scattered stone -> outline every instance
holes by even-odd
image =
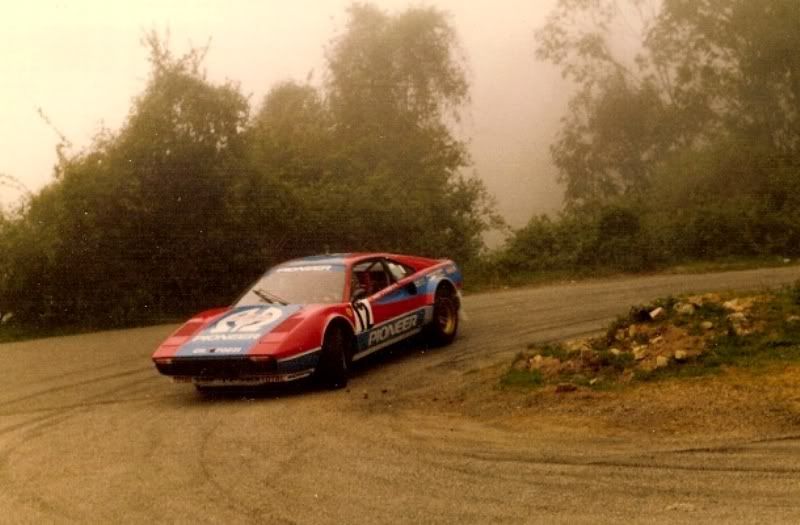
[[[792,315],[786,318],[786,322],[791,324],[800,322],[800,316],[794,315]]]
[[[565,350],[569,353],[577,353],[591,348],[588,339],[581,339],[577,340],[569,341],[564,344]]]
[[[632,349],[634,358],[636,361],[640,361],[644,360],[647,356],[646,352],[646,348],[641,346],[637,346]]]
[[[705,321],[700,324],[701,328],[706,331],[710,330],[714,328],[714,323],[710,321]]]
[[[784,264],[788,264],[791,263],[791,259],[787,258],[784,258],[783,261]]]
[[[708,294],[691,296],[687,298],[687,301],[693,305],[698,308],[703,306],[707,304],[719,304],[723,301],[720,295],[713,293]]]
[[[674,357],[677,362],[683,362],[687,361],[688,357],[689,357],[687,352],[683,350],[678,350],[674,352]]]
[[[556,387],[555,392],[558,393],[566,393],[573,392],[577,390],[577,386],[571,383],[559,383]]]
[[[532,361],[533,360],[518,359],[520,360],[516,360],[513,364],[513,369],[519,371],[525,371],[531,368],[530,361]]]
[[[736,298],[726,302],[722,306],[726,309],[733,312],[738,313],[744,312],[751,309],[755,303],[757,299],[756,297],[748,297],[744,298]]]
[[[622,342],[626,339],[627,335],[627,330],[623,329],[619,330],[618,329],[614,337],[617,342]]]
[[[615,356],[618,356],[622,354],[622,351],[616,348],[611,348],[608,352]]]
[[[534,361],[529,368],[541,371],[547,374],[555,374],[559,372],[561,368],[561,362],[558,358],[538,356],[540,359]]]
[[[11,312],[6,312],[0,319],[0,324],[7,324],[14,316],[15,315]]]
[[[663,307],[658,307],[649,313],[651,319],[653,320],[657,320],[662,318],[666,315],[666,311]]]
[[[685,315],[690,316],[695,314],[696,308],[693,304],[689,303],[677,303],[674,307],[675,312],[681,315]]]
[[[656,368],[664,368],[668,366],[669,364],[669,358],[668,358],[664,356],[657,356],[656,361]]]
[[[737,312],[729,315],[727,318],[729,325],[730,331],[734,334],[740,337],[750,335],[752,331],[749,326],[747,316],[741,312]]]
[[[589,381],[589,383],[592,387],[593,386],[598,383],[600,382],[600,378],[594,378]]]
[[[659,337],[654,338],[651,340],[651,344],[657,344],[662,342],[663,341],[663,337],[661,336],[657,336]]]

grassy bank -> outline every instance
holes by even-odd
[[[778,363],[800,363],[800,282],[780,290],[755,294],[711,294],[665,298],[646,305],[631,308],[630,313],[611,324],[603,336],[553,345],[530,345],[526,351],[518,354],[501,380],[501,386],[512,388],[538,388],[557,384],[562,391],[582,387],[594,389],[617,388],[629,384],[660,380],[687,378],[720,373],[731,368],[748,369],[757,371]]]

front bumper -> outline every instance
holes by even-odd
[[[200,386],[252,386],[273,383],[290,382],[310,376],[314,371],[316,362],[301,359],[277,360],[270,358],[256,359],[244,356],[240,357],[227,356],[223,358],[187,357],[155,358],[154,362],[157,369],[161,374],[171,377],[175,382],[186,383],[193,383]]]

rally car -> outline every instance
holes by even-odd
[[[326,255],[296,259],[271,268],[231,306],[202,312],[188,321],[162,343],[152,357],[157,370],[179,382],[193,383],[201,391],[218,386],[244,386],[293,381],[312,376],[331,388],[346,386],[351,363],[421,332],[430,344],[441,346],[453,341],[458,330],[462,275],[455,262],[404,255],[371,253]]]

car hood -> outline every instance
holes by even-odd
[[[290,305],[268,304],[235,307],[208,321],[205,326],[187,341],[181,345],[175,355],[179,357],[204,357],[208,358],[244,355],[259,342],[261,338],[272,331],[291,316],[303,309],[305,305]]]

